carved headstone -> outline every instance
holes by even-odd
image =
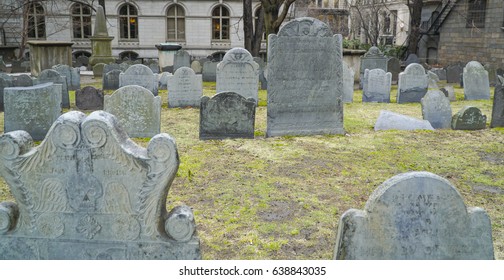
[[[16,203],[4,202],[0,203],[0,259],[201,259],[201,254],[192,211],[188,206],[177,206],[167,214],[166,201],[169,188],[177,172],[179,160],[174,140],[167,134],[159,134],[152,138],[146,148],[140,147],[130,140],[117,123],[113,115],[98,110],[87,116],[79,111],[71,111],[58,118],[51,127],[45,140],[35,148],[30,137],[24,130],[5,134],[0,137],[0,165],[1,173],[10,188]]]
[[[398,76],[401,71],[401,62],[398,58],[394,57],[392,57],[388,59],[387,66],[387,71],[391,73],[392,75],[392,82],[397,83],[398,79]]]
[[[184,50],[178,50],[174,55],[173,69],[173,73],[178,69],[182,67],[191,67],[190,56],[188,52]]]
[[[192,69],[187,67],[182,67],[177,70],[173,76],[168,76],[168,107],[199,107],[203,91],[202,82],[202,74],[196,75]]]
[[[129,85],[136,85],[141,86],[153,93],[156,97],[158,94],[158,85],[157,74],[154,74],[147,66],[140,64],[136,64],[129,67],[125,72],[120,74],[119,79],[119,87],[123,87]]]
[[[470,61],[466,66],[463,71],[463,75],[464,93],[465,100],[490,100],[490,88],[488,76],[488,73],[485,69],[479,62],[475,61]]]
[[[452,129],[457,130],[478,130],[486,128],[486,116],[482,114],[481,110],[479,108],[471,106],[465,106],[456,114],[452,117],[452,121],[451,125]]]
[[[343,60],[343,102],[348,103],[349,103],[353,102],[354,84],[354,72],[353,68],[349,67]]]
[[[101,89],[97,89],[91,86],[87,86],[82,89],[76,90],[75,93],[75,97],[76,107],[82,110],[102,110],[103,108],[104,98],[103,93]]]
[[[217,65],[219,62],[210,61],[206,61],[203,65],[202,75],[203,81],[210,82],[215,82],[216,80],[216,73]]]
[[[467,208],[461,195],[449,181],[437,175],[427,172],[410,172],[395,176],[386,181],[373,192],[367,202],[364,210],[351,209],[346,211],[340,219],[335,249],[335,259],[353,260],[360,259],[376,260],[380,259],[385,260],[406,259],[429,260],[454,259],[460,260],[471,259],[480,259],[489,260],[494,259],[491,224],[489,216],[483,209],[475,207]]]
[[[121,73],[124,73],[120,70],[116,69],[117,70],[113,70],[109,71],[103,75],[102,84],[102,88],[105,90],[115,90],[119,88],[119,77]]]
[[[392,76],[390,72],[386,72],[381,69],[366,69],[364,73],[363,82],[363,89],[362,102],[375,102],[390,103],[391,81]]]
[[[438,90],[432,90],[427,92],[427,94],[421,100],[422,111],[423,119],[429,121],[433,128],[438,129],[450,129],[451,125],[452,112],[449,99],[444,95],[444,93]]]
[[[446,69],[447,78],[447,82],[450,83],[459,83],[460,79],[460,75],[461,75],[463,71],[463,67],[461,65],[457,63],[458,64],[448,66]]]
[[[412,63],[406,67],[404,72],[400,73],[399,76],[397,99],[397,103],[418,102],[424,97],[427,92],[429,82],[428,77],[423,66],[416,63]]]
[[[13,81],[13,85],[11,86],[18,87],[28,87],[33,86],[33,80],[29,75],[23,74],[22,75],[16,76],[14,80]]]
[[[267,136],[330,134],[344,134],[343,121],[343,95],[342,38],[340,34],[334,35],[326,24],[316,19],[310,18],[299,18],[293,20],[281,27],[277,35],[270,35],[268,47],[268,77]]]
[[[168,77],[173,76],[173,74],[168,72],[162,72],[159,76],[158,88],[161,89],[167,89]]]
[[[66,78],[66,77],[60,75],[57,71],[50,69],[46,69],[41,72],[37,80],[36,79],[36,84],[39,84],[51,82],[56,84],[60,84],[62,85],[61,89],[62,93],[61,94],[62,98],[61,103],[62,101],[62,107],[65,108],[70,108],[70,103],[67,83]]]
[[[426,120],[421,120],[408,116],[396,113],[390,111],[382,110],[375,124],[374,129],[375,131],[384,130],[434,130],[431,124]]]
[[[102,63],[98,63],[92,67],[93,75],[95,78],[99,78],[103,77],[103,74],[104,68],[107,64]]]
[[[255,111],[256,103],[253,98],[245,98],[237,93],[231,92],[221,92],[210,98],[204,95],[201,99],[200,116],[200,128],[199,139],[245,138],[254,138]]]
[[[365,69],[370,69],[368,70],[377,69],[381,69],[387,72],[388,70],[387,65],[388,67],[388,59],[377,47],[373,46],[368,51],[365,55],[361,57],[360,72],[360,76],[359,76],[361,80],[360,85],[361,89],[363,86],[363,80]]]
[[[504,90],[503,86],[504,82],[504,78],[501,76],[497,76],[497,83],[495,87],[494,94],[492,113],[492,117],[490,126],[491,128],[496,127],[504,127]]]
[[[71,90],[75,90],[80,89],[81,86],[80,81],[80,69],[78,68],[74,68],[67,65],[59,64],[54,66],[53,65],[52,69],[58,72],[61,76],[65,76],[67,81],[68,89]]]

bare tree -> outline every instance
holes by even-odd
[[[418,50],[418,44],[421,37],[420,29],[421,23],[421,16],[423,5],[423,0],[407,0],[407,5],[409,9],[410,17],[410,31],[408,39],[408,53],[413,54],[417,54]]]
[[[247,50],[255,57],[259,56],[259,53],[264,32],[264,12],[261,6],[258,11],[259,15],[260,16],[256,17],[252,9],[252,0],[243,0],[243,8],[244,10],[243,15],[245,43],[244,45]]]

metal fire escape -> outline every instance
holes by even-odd
[[[423,35],[434,35],[439,34],[439,29],[452,10],[452,8],[456,5],[459,0],[447,0],[442,2],[432,14],[430,19],[421,23],[420,33]]]

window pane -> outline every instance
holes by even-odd
[[[120,38],[124,38],[127,39],[128,37],[128,18],[126,17],[121,17],[120,20]]]
[[[137,11],[135,7],[131,5],[129,5],[129,15],[137,15]]]
[[[138,37],[137,34],[138,30],[137,29],[137,18],[135,17],[130,17],[129,24],[130,22],[130,39],[133,39]]]
[[[178,18],[177,23],[177,39],[180,40],[184,40],[185,38],[185,22],[184,18]]]
[[[226,40],[224,39],[229,39],[229,19],[222,18],[222,37],[221,39]]]
[[[119,14],[122,15],[128,15],[128,5],[124,5],[124,6],[120,8]]]
[[[167,16],[170,17],[174,17],[175,15],[176,6],[172,6],[172,7],[168,9]]]
[[[81,27],[81,18],[79,17],[73,17],[73,37],[76,38],[82,38]]]
[[[176,37],[175,20],[176,19],[168,19],[167,22],[167,35],[168,39],[176,40]]]
[[[212,36],[213,39],[220,39],[220,32],[221,28],[219,19],[213,19],[212,22],[213,29]]]

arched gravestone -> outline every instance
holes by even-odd
[[[418,102],[424,97],[427,92],[429,83],[429,79],[423,66],[417,63],[412,63],[406,67],[404,72],[400,73],[399,77],[397,93],[397,103]]]
[[[488,72],[479,62],[475,61],[471,61],[464,67],[463,74],[464,94],[465,100],[490,100],[490,87],[489,83]]]
[[[335,251],[335,259],[383,259],[387,260],[400,259],[420,259],[427,260],[450,259],[494,259],[491,224],[488,215],[483,209],[475,207],[470,208],[466,207],[460,194],[452,184],[444,178],[428,172],[410,172],[395,176],[386,181],[373,192],[367,202],[364,210],[350,209],[343,214],[339,223]]]
[[[348,103],[352,103],[353,101],[354,85],[354,70],[348,64],[343,61],[343,102]]]
[[[366,69],[364,73],[363,82],[363,89],[362,102],[373,102],[390,103],[391,82],[392,76],[391,72],[386,72],[381,69]]]
[[[36,84],[41,84],[51,82],[55,84],[61,84],[62,108],[70,108],[70,105],[68,87],[66,77],[62,76],[56,71],[52,69],[44,69],[40,74],[37,80],[36,79]]]
[[[80,69],[71,67],[69,65],[59,64],[54,66],[53,65],[52,69],[58,72],[61,76],[65,76],[66,77],[67,85],[69,90],[75,90],[80,89],[81,85],[80,80]]]
[[[182,67],[191,67],[190,57],[189,53],[185,50],[178,50],[174,55],[173,70],[173,74],[177,70]]]
[[[175,72],[173,76],[167,76],[168,100],[168,107],[200,107],[200,100],[203,93],[202,78],[201,74],[196,75],[192,69],[188,67],[181,67]]]
[[[88,116],[78,111],[71,111],[61,116],[54,122],[45,139],[39,146],[35,147],[28,133],[20,131],[3,134],[0,138],[0,173],[8,184],[16,202],[0,202],[0,259],[200,259],[199,239],[196,235],[193,213],[188,206],[180,206],[167,213],[166,202],[169,188],[177,172],[179,161],[175,141],[167,134],[159,134],[152,138],[146,149],[133,143],[119,126],[114,116],[103,111],[96,111]]]
[[[364,73],[366,69],[372,70],[373,69],[381,69],[388,73],[388,59],[376,46],[372,46],[361,58],[360,69],[360,87],[363,88],[363,81]]]
[[[478,130],[486,128],[486,115],[483,115],[480,109],[476,107],[472,106],[465,106],[458,112],[452,117],[451,125],[452,129],[457,130]]]
[[[103,90],[115,90],[119,88],[119,77],[121,73],[124,73],[122,71],[118,69],[114,69],[103,74],[102,85]]]
[[[503,89],[504,82],[504,78],[501,76],[497,76],[497,81],[494,92],[494,97],[492,111],[492,117],[490,126],[491,128],[496,127],[504,127],[504,87]]]
[[[429,121],[433,128],[438,129],[450,129],[451,125],[452,112],[449,99],[445,95],[444,93],[439,90],[433,90],[428,92],[421,100],[422,111],[423,119]]]
[[[87,86],[83,88],[75,91],[75,99],[76,107],[82,110],[102,110],[103,108],[104,98],[102,89],[97,89],[91,86]]]
[[[119,87],[123,87],[129,85],[137,85],[143,87],[151,92],[156,96],[158,95],[158,83],[157,74],[154,74],[150,68],[144,65],[140,64],[136,64],[131,66],[123,73],[119,74]]]

